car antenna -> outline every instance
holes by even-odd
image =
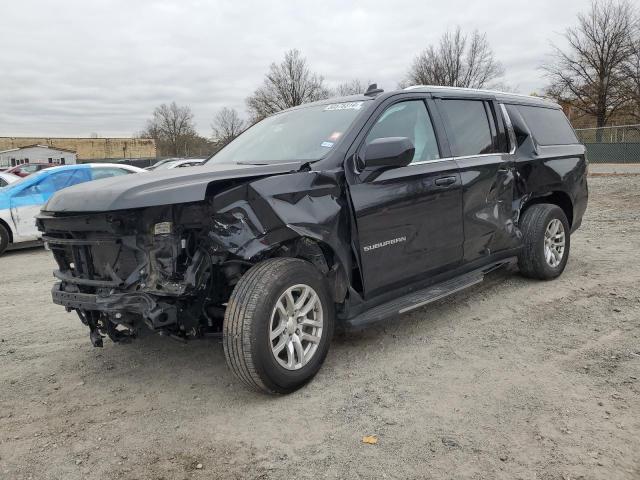
[[[363,94],[366,96],[374,96],[380,93],[384,92],[384,90],[377,87],[377,83],[374,83],[369,85],[365,93]]]

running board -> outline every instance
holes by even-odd
[[[482,268],[409,294],[374,307],[350,319],[345,320],[345,326],[350,329],[357,329],[366,325],[377,322],[409,312],[441,299],[477,284],[483,281],[486,274],[511,262],[503,260]]]

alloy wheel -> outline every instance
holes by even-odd
[[[313,288],[304,284],[298,284],[289,288],[280,296],[273,310],[270,323],[270,340],[272,352],[278,363],[287,370],[297,370],[305,366],[315,355],[322,337],[323,327],[323,310],[320,298]]]

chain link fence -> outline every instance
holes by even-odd
[[[579,139],[587,148],[587,157],[590,163],[640,163],[640,124],[610,127],[575,129],[576,133]]]

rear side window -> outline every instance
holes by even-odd
[[[579,143],[573,130],[562,110],[548,108],[518,105],[516,107],[524,119],[537,143],[541,145],[562,145]]]
[[[496,151],[493,140],[492,131],[484,102],[480,100],[443,100],[441,104],[448,121],[453,139],[449,139],[452,143],[452,152],[454,156],[469,156],[492,153]]]

